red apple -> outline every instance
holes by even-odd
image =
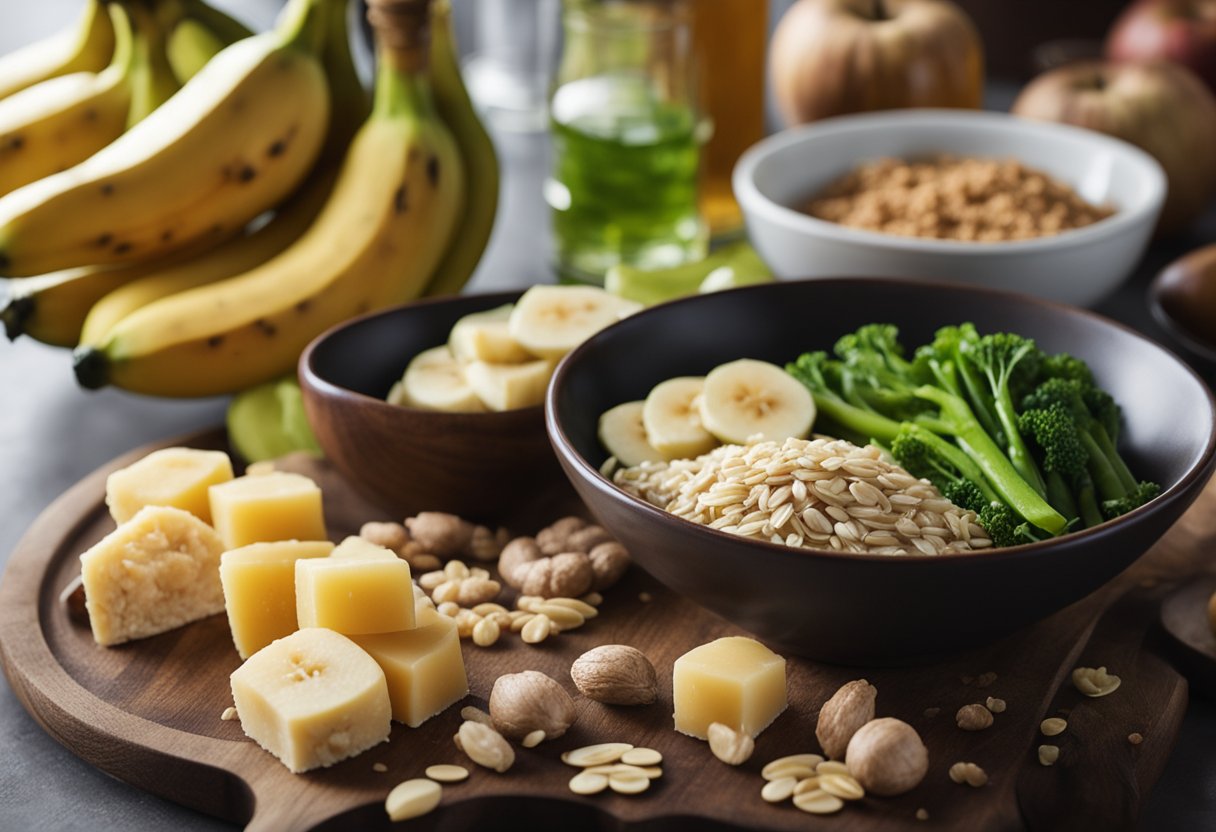
[[[1168,192],[1157,230],[1166,233],[1181,229],[1206,208],[1216,193],[1216,98],[1192,72],[1176,64],[1165,62],[1147,64],[1086,61],[1062,66],[1037,77],[1021,92],[1012,109],[1013,114],[1036,119],[1066,123],[1102,132],[1135,144],[1156,158],[1167,174]]]
[[[907,107],[940,107],[979,108],[983,100],[983,51],[978,33],[964,11],[946,0],[799,0],[787,10],[773,34],[769,57],[769,75],[777,104],[787,124],[796,124],[847,113]]]
[[[1202,78],[1212,90],[1216,93],[1216,0],[1140,0],[1127,8],[1116,21],[1107,38],[1106,54],[1113,61],[1146,61],[1167,60],[1186,66]]]

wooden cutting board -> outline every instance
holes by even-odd
[[[1149,627],[1170,584],[1201,569],[1201,550],[1216,537],[1216,488],[1210,487],[1177,526],[1140,562],[1097,594],[999,643],[927,667],[863,670],[821,665],[791,657],[788,668],[789,708],[758,740],[754,759],[735,769],[714,760],[705,744],[672,731],[670,669],[675,658],[697,644],[741,630],[668,591],[636,567],[607,594],[600,617],[535,647],[509,635],[489,650],[464,642],[472,693],[466,703],[484,707],[494,679],[503,672],[542,669],[575,693],[567,672],[573,659],[594,645],[625,642],[644,650],[660,672],[660,701],[644,708],[613,708],[575,696],[580,717],[566,737],[520,753],[505,776],[472,766],[451,743],[460,720],[456,706],[414,730],[395,725],[390,742],[326,770],[294,776],[219,715],[231,702],[227,678],[239,664],[223,615],[116,649],[97,648],[85,623],[71,617],[58,595],[79,573],[78,554],[113,528],[103,502],[105,475],[154,449],[149,447],[130,453],[84,479],[43,513],[14,552],[0,588],[0,658],[16,695],[45,729],[77,755],[135,786],[254,830],[390,828],[382,804],[389,788],[438,762],[464,763],[474,770],[468,782],[445,787],[441,808],[407,828],[464,829],[511,819],[510,827],[805,830],[1130,828],[1169,754],[1187,703],[1187,682],[1156,654]],[[770,806],[760,799],[762,764],[784,754],[816,750],[814,723],[820,705],[840,684],[863,675],[878,687],[878,715],[900,717],[918,728],[930,751],[931,771],[920,787],[899,799],[868,798],[831,817],[807,816],[788,803]],[[657,748],[664,754],[663,776],[642,796],[575,797],[566,787],[574,771],[559,761],[561,751],[609,739]],[[379,516],[324,465],[297,462],[322,483],[331,531],[338,538]],[[1070,670],[1078,665],[1105,665],[1124,680],[1116,694],[1086,700],[1069,685]],[[1004,698],[1009,706],[986,731],[967,733],[955,727],[954,711],[990,696]],[[1068,715],[1069,729],[1057,739],[1061,760],[1049,769],[1037,764],[1038,722],[1050,715]],[[981,764],[992,780],[979,789],[951,783],[946,770],[960,759]],[[217,430],[173,443],[222,449],[225,437]],[[1142,745],[1128,743],[1132,731],[1144,736]],[[929,812],[929,824],[915,819],[921,807]]]

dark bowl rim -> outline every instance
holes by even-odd
[[[354,329],[372,320],[416,310],[473,300],[501,300],[504,304],[517,300],[524,289],[497,292],[425,298],[369,312],[334,325],[313,339],[302,352],[297,364],[297,374],[302,388],[320,395],[419,417],[441,417],[447,420],[466,421],[470,423],[485,422],[505,418],[537,418],[543,409],[543,404],[506,411],[456,412],[435,410],[392,404],[384,400],[358,392],[335,382],[321,375],[314,366],[315,354],[327,340],[348,329]],[[403,359],[407,365],[412,356]]]
[[[1216,345],[1207,343],[1167,312],[1162,301],[1162,282],[1168,267],[1157,274],[1150,283],[1146,292],[1148,309],[1155,321],[1175,340],[1194,355],[1209,363],[1216,362]]]
[[[1183,368],[1199,386],[1207,400],[1209,417],[1206,443],[1197,462],[1187,469],[1181,478],[1151,501],[1125,514],[1096,526],[1033,543],[935,555],[912,554],[899,556],[843,552],[828,549],[796,548],[761,540],[743,538],[679,518],[621,489],[587,461],[574,447],[557,418],[557,392],[562,386],[570,369],[602,336],[620,323],[608,327],[585,341],[560,361],[546,392],[545,407],[546,428],[557,455],[571,465],[587,483],[610,499],[624,502],[676,532],[685,530],[694,535],[701,534],[725,543],[757,546],[780,557],[824,558],[850,562],[939,563],[970,559],[1001,559],[1045,552],[1073,542],[1110,535],[1133,520],[1152,514],[1192,486],[1197,479],[1210,477],[1216,453],[1216,396],[1194,369],[1174,352],[1127,325],[1086,309],[1011,291],[940,281],[917,279],[917,285],[933,291],[948,290],[1014,300],[1084,318],[1118,329],[1160,351]],[[624,320],[629,320],[670,306],[694,303],[717,294],[772,291],[789,285],[865,283],[905,288],[911,284],[908,280],[883,277],[828,277],[787,280],[730,289],[709,295],[694,295],[646,308]]]

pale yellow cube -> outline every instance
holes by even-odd
[[[391,705],[384,673],[376,662],[349,638],[327,629],[302,629],[271,644],[251,656],[230,677],[233,700],[244,732],[296,773],[327,766],[356,755],[388,739],[391,727]]]
[[[676,731],[706,740],[709,725],[716,721],[755,738],[787,707],[785,659],[753,639],[742,637],[725,637],[695,648],[676,659],[673,668],[674,719]]]
[[[327,536],[323,515],[321,491],[311,479],[299,474],[284,472],[271,472],[254,476],[245,476],[209,488],[210,506],[214,525],[226,547],[232,549],[258,542],[270,542],[282,540],[325,540]]]
[[[418,610],[418,628],[395,633],[353,636],[353,640],[372,656],[384,672],[388,683],[393,719],[414,728],[465,697],[469,690],[459,639],[454,620],[438,613],[431,607],[420,604]]]
[[[321,559],[298,560],[295,567],[297,618],[300,627],[325,627],[347,635],[357,635],[394,632],[414,628],[416,619],[413,586],[408,562],[398,558],[358,557],[329,557]]]
[[[208,492],[209,486],[233,480],[231,460],[225,452],[199,450],[181,447],[173,447],[154,451],[131,465],[111,474],[106,481],[106,502],[115,523],[124,523],[145,506],[170,506],[189,512],[209,524],[212,519]]]
[[[277,639],[287,636],[297,629],[295,586],[295,563],[298,559],[327,557],[335,547],[328,541],[278,541],[252,544],[225,552],[220,560],[220,573],[226,609],[234,644],[242,660]]]
[[[369,558],[395,560],[399,559],[396,553],[384,547],[357,536],[351,536],[344,539],[333,551],[331,556],[337,558]]]
[[[192,514],[177,508],[148,506],[81,555],[82,580],[92,632],[97,643],[106,646],[155,635],[223,611],[224,601],[218,566],[224,546],[212,528]]]

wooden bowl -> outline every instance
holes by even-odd
[[[1044,617],[1094,591],[1145,552],[1177,520],[1211,475],[1216,457],[1216,403],[1201,379],[1175,356],[1130,329],[1086,311],[1020,295],[949,284],[916,284],[898,280],[850,278],[777,283],[685,299],[645,310],[595,335],[561,362],[547,395],[547,427],[567,476],[603,526],[623,542],[642,566],[676,591],[784,649],[812,658],[848,664],[889,664],[986,643]],[[897,323],[907,344],[927,343],[938,327],[972,320],[981,332],[1007,330],[1030,336],[1049,352],[1067,351],[1089,361],[1099,381],[1124,406],[1123,452],[1134,472],[1162,484],[1161,496],[1117,520],[1045,542],[985,552],[934,556],[873,556],[798,549],[740,538],[682,520],[622,491],[598,472],[606,455],[597,438],[598,415],[618,403],[643,398],[657,382],[679,375],[702,375],[718,364],[746,356],[783,364],[807,350],[830,348],[839,336],[869,322]]]
[[[321,334],[302,354],[298,369],[308,419],[325,454],[359,491],[398,520],[424,510],[449,511],[480,522],[510,524],[542,494],[566,486],[546,436],[541,406],[499,413],[446,413],[390,404],[383,399],[410,361],[419,351],[446,343],[450,329],[462,316],[515,301],[519,292],[422,301],[357,318]]]

